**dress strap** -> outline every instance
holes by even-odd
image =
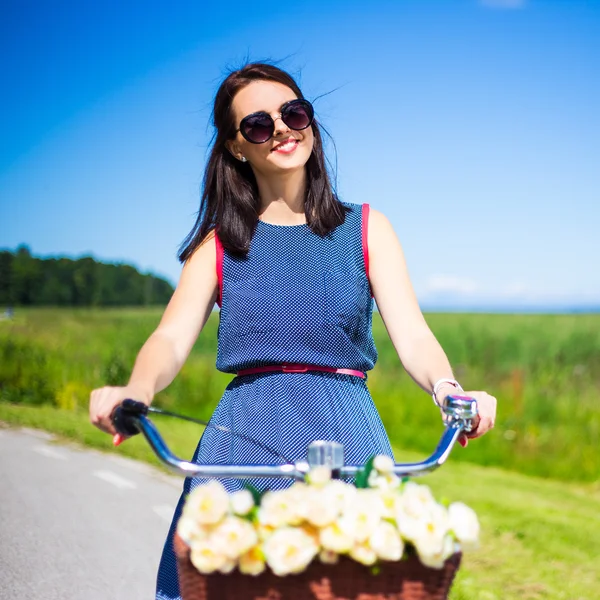
[[[223,269],[224,253],[224,249],[217,232],[215,231],[216,262],[216,272],[218,283],[218,288],[217,303],[220,308],[222,303],[223,283]]]
[[[366,275],[370,285],[369,274],[369,261],[368,238],[368,226],[370,207],[369,203],[362,204],[361,232],[362,234],[362,250],[363,256]],[[373,295],[371,289],[371,297]]]

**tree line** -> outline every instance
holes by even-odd
[[[173,291],[172,285],[166,280],[150,274],[142,274],[131,265],[101,263],[90,257],[71,259],[62,257],[52,258],[34,257],[27,246],[19,246],[14,252],[6,250],[0,251],[0,306],[108,306],[131,305],[163,305],[167,303]]]

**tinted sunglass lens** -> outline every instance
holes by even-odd
[[[245,138],[252,143],[264,143],[272,137],[274,129],[274,123],[270,116],[265,114],[266,115],[256,115],[245,118],[242,124],[241,130]]]
[[[288,127],[294,130],[300,130],[305,129],[311,125],[313,118],[313,112],[311,104],[306,101],[301,100],[296,102],[292,102],[287,105],[282,112],[282,118]]]

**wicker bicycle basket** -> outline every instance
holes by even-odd
[[[366,567],[346,557],[341,557],[337,564],[329,565],[315,561],[301,574],[278,577],[268,570],[257,576],[242,575],[236,570],[226,575],[218,573],[207,575],[200,574],[190,562],[188,546],[175,534],[174,545],[177,558],[181,596],[183,600],[376,600],[443,600],[447,598],[449,590],[460,562],[461,554],[457,553],[448,559],[442,569],[433,569],[424,566],[414,554],[407,559],[397,562],[382,563],[378,573],[374,574]]]

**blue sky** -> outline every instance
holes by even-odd
[[[330,132],[337,146],[338,187],[342,200],[369,203],[389,216],[404,246],[413,282],[423,307],[465,309],[600,306],[600,144],[600,0],[418,0],[249,3],[163,2],[30,2],[10,0],[0,7],[0,75],[3,90],[0,117],[0,247],[11,248],[26,242],[35,254],[78,256],[89,253],[101,260],[126,261],[176,281],[180,270],[175,251],[193,223],[211,130],[209,120],[213,94],[228,68],[250,59],[274,59],[297,76],[308,99],[333,91],[315,102],[317,116]]]

